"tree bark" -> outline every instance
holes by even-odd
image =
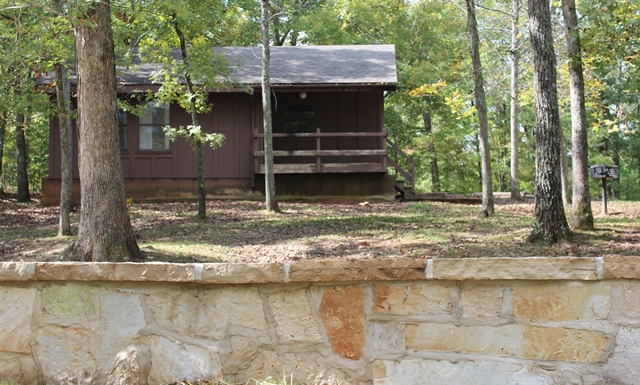
[[[262,54],[262,92],[263,114],[264,145],[265,149],[265,185],[266,207],[267,212],[272,212],[276,213],[280,211],[276,198],[274,169],[273,150],[272,123],[271,101],[270,78],[269,17],[269,0],[262,0]]]
[[[430,138],[428,146],[429,153],[430,159],[430,170],[432,186],[432,192],[440,192],[441,188],[439,176],[439,171],[437,159],[436,154],[436,149],[434,141]],[[430,136],[432,135],[432,121],[431,116],[429,112],[423,111],[422,115],[425,126],[426,133]]]
[[[21,113],[16,113],[16,143],[17,165],[17,202],[29,202],[30,200],[28,175],[27,166],[27,153],[25,133],[24,129],[25,125],[25,116]]]
[[[548,1],[534,0],[528,0],[528,6],[530,37],[534,70],[534,94],[536,117],[536,157],[535,212],[536,219],[533,230],[529,237],[529,241],[544,240],[556,242],[560,239],[567,237],[570,233],[565,214],[562,200],[560,174],[560,121],[557,96],[555,55],[553,45],[550,10]]]
[[[4,153],[4,148],[5,136],[6,130],[7,116],[6,112],[3,112],[0,118],[0,195],[4,194],[3,176],[3,172],[2,161]]]
[[[562,0],[562,6],[569,63],[571,105],[572,139],[572,172],[573,180],[572,189],[573,193],[572,202],[572,225],[573,229],[594,230],[594,220],[591,205],[591,200],[589,186],[589,177],[587,127],[584,88],[583,68],[581,54],[581,48],[575,4],[575,0]]]
[[[569,184],[569,171],[568,158],[566,153],[566,149],[564,135],[562,131],[562,127],[561,126],[559,131],[560,151],[560,155],[561,163],[560,167],[561,173],[561,181],[562,195],[563,201],[565,206],[570,206],[572,201],[571,192]]]
[[[519,169],[519,129],[518,124],[519,84],[518,80],[519,64],[518,36],[519,30],[518,24],[520,7],[520,0],[513,0],[512,9],[511,51],[510,49],[511,59],[511,75],[510,108],[510,141],[511,147],[510,170],[510,188],[512,200],[521,200]]]
[[[205,177],[203,157],[203,142],[195,137],[192,144],[196,154],[198,185],[198,218],[202,219],[206,218],[206,200]],[[186,40],[178,22],[176,12],[173,15],[173,23],[174,29],[179,39],[181,52],[184,64],[189,68],[190,64],[186,44]],[[189,98],[189,112],[191,116],[193,126],[199,126],[199,122],[196,105],[194,98]],[[185,75],[187,90],[188,94],[193,94],[193,83],[190,75],[187,71]]]
[[[56,91],[61,150],[61,188],[58,236],[66,236],[71,235],[70,216],[73,205],[73,137],[72,121],[70,107],[70,82],[67,75],[67,70],[63,65],[58,63],[54,67],[56,75]]]
[[[479,49],[479,43],[474,0],[466,0],[467,10],[467,25],[470,37],[470,48],[472,59],[474,78],[474,90],[476,110],[477,110],[480,129],[480,134],[479,138],[481,158],[482,198],[482,211],[485,216],[491,216],[494,212],[494,201],[492,183],[491,162],[489,145],[487,115],[486,101],[484,89],[484,84]]]
[[[74,25],[78,81],[78,92],[79,166],[81,185],[81,212],[78,236],[67,252],[67,258],[84,261],[113,261],[139,260],[143,258],[138,246],[130,221],[126,201],[119,145],[116,97],[115,59],[109,0],[104,0],[87,6],[81,19]]]

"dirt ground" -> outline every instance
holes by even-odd
[[[609,215],[603,215],[600,201],[592,203],[597,225],[595,231],[575,231],[571,238],[554,245],[542,243],[531,244],[525,241],[534,224],[534,205],[532,200],[515,203],[500,198],[496,202],[496,216],[486,219],[480,217],[480,206],[433,202],[377,202],[325,203],[281,202],[282,215],[266,215],[261,201],[227,201],[209,200],[206,220],[195,219],[197,210],[195,202],[130,203],[129,207],[131,219],[140,247],[150,261],[189,262],[279,262],[321,258],[387,258],[391,257],[448,258],[558,256],[640,255],[640,202],[609,202]],[[0,197],[0,261],[59,261],[60,253],[73,242],[73,237],[57,237],[58,207],[43,207],[37,202],[22,204],[8,197]],[[72,214],[73,228],[77,231],[79,211]]]

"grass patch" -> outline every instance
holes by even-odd
[[[575,231],[572,238],[555,245],[525,243],[526,238],[532,230],[534,221],[534,206],[532,202],[515,203],[498,199],[496,203],[496,215],[490,218],[480,217],[480,206],[430,202],[352,204],[293,202],[281,202],[282,215],[266,215],[262,201],[208,201],[206,220],[196,219],[197,206],[194,202],[129,203],[132,224],[138,236],[139,245],[150,261],[183,262],[228,262],[235,263],[258,262],[279,262],[319,258],[372,258],[395,257],[426,258],[465,258],[486,257],[640,255],[640,202],[609,202],[609,216],[600,214],[599,202],[593,202],[597,228],[593,231]],[[58,213],[56,207],[43,208],[36,203],[20,204],[5,198],[0,198],[0,261],[55,261],[65,247],[73,241],[73,237],[57,238]],[[77,230],[79,212],[72,215],[73,228]]]

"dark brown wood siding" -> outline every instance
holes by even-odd
[[[262,140],[256,140],[257,149],[252,148],[252,129],[262,133],[262,106],[259,92],[252,95],[244,93],[214,93],[209,97],[213,106],[212,111],[199,117],[204,131],[223,133],[226,138],[224,144],[216,150],[206,147],[203,151],[206,179],[244,179],[253,177],[253,151],[262,149]],[[315,92],[307,90],[305,99],[300,98],[300,92],[274,92],[274,133],[284,133],[284,112],[287,106],[313,106],[315,127],[324,133],[341,132],[380,132],[384,131],[383,98],[382,91],[335,91]],[[125,179],[184,179],[197,177],[195,157],[190,145],[185,139],[171,143],[168,151],[150,151],[138,150],[138,138],[139,118],[129,113],[127,132],[127,149],[121,153],[122,162]],[[321,150],[376,150],[385,148],[384,138],[366,137],[321,138]],[[49,179],[60,179],[60,141],[57,119],[51,121],[50,140]],[[275,138],[274,145],[275,150],[315,150],[317,143],[315,138]],[[339,157],[327,156],[322,162],[331,163],[382,162],[382,156],[369,156]],[[177,105],[172,105],[170,111],[170,122],[174,127],[190,125],[190,115]],[[276,163],[313,163],[316,159],[312,157],[276,157]],[[77,165],[77,142],[74,148],[75,159],[74,176],[78,178]]]
[[[226,138],[222,146],[214,151],[208,145],[203,152],[206,178],[213,179],[252,178],[252,150],[251,146],[252,134],[251,129],[253,96],[243,93],[221,93],[211,95],[210,100],[214,105],[210,113],[200,115],[200,122],[204,131],[209,133],[216,132],[224,134]],[[189,143],[184,138],[171,143],[168,151],[151,151],[139,150],[138,135],[139,119],[136,115],[128,114],[127,149],[121,152],[124,179],[163,179],[196,178],[197,174],[195,156]],[[49,179],[60,179],[60,139],[57,119],[53,119],[50,124],[49,161]],[[172,105],[170,109],[170,124],[175,127],[190,125],[190,115],[178,105]],[[77,165],[77,138],[74,148],[75,165]],[[78,177],[77,166],[74,166],[74,178]]]

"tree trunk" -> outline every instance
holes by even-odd
[[[423,111],[422,115],[425,126],[426,133],[430,136],[428,147],[430,159],[430,170],[432,186],[432,192],[440,192],[441,188],[440,184],[438,162],[437,162],[435,142],[431,139],[432,131],[432,121],[431,116],[429,112]]]
[[[61,154],[61,185],[60,206],[58,236],[66,236],[71,235],[70,219],[70,215],[73,205],[73,133],[70,105],[70,82],[67,75],[67,70],[63,65],[58,63],[54,66],[56,74],[56,92],[58,111],[58,118],[60,134]]]
[[[78,96],[79,166],[81,185],[81,212],[78,236],[67,252],[67,257],[74,260],[89,261],[114,261],[139,260],[143,258],[138,246],[130,221],[125,195],[124,184],[120,155],[117,116],[114,48],[109,0],[93,3],[84,10],[83,18],[74,25],[78,81]]]
[[[2,163],[4,152],[4,148],[5,136],[6,130],[7,116],[6,112],[3,112],[0,118],[0,195],[4,194],[3,179],[3,172]]]
[[[198,185],[198,218],[202,219],[206,218],[206,200],[205,177],[203,157],[203,142],[195,138],[192,144],[196,154],[197,167]],[[174,11],[173,18],[173,25],[180,42],[180,47],[184,64],[189,68],[190,64],[186,44],[186,40],[178,22],[176,13]],[[199,122],[196,105],[194,98],[189,98],[189,112],[191,116],[193,126],[195,127],[199,126]],[[189,94],[193,94],[193,84],[190,74],[187,72],[185,76],[187,91]]]
[[[27,153],[25,133],[24,129],[25,125],[25,116],[21,113],[16,113],[16,142],[17,164],[17,202],[29,202],[30,200],[28,175],[27,166]]]
[[[485,96],[481,62],[480,63],[479,44],[474,0],[466,0],[468,21],[467,26],[469,30],[470,38],[470,47],[474,76],[474,90],[476,110],[477,110],[480,129],[480,134],[479,138],[481,158],[482,196],[482,211],[485,216],[491,216],[494,212],[494,202],[492,186],[491,162],[489,145],[487,115],[486,100]]]
[[[518,25],[520,5],[520,0],[513,0],[512,9],[511,52],[511,76],[510,109],[511,154],[510,165],[510,182],[511,200],[521,200],[519,170],[519,132],[518,121],[519,85],[518,80],[519,62],[518,39],[519,28]]]
[[[535,210],[536,221],[532,232],[529,237],[529,241],[544,240],[556,242],[560,239],[567,237],[570,233],[565,214],[562,199],[560,175],[560,121],[557,96],[555,55],[553,45],[549,1],[528,0],[528,5],[530,36],[534,69],[534,93],[536,117],[536,143]]]
[[[561,173],[561,182],[562,194],[563,202],[565,206],[570,206],[572,198],[569,183],[569,169],[565,143],[564,137],[561,126],[559,131],[560,139],[560,155],[561,163],[560,167]]]
[[[262,92],[263,114],[264,145],[265,149],[265,185],[266,207],[267,212],[279,212],[280,210],[276,199],[273,152],[272,121],[271,102],[270,79],[270,59],[269,36],[269,0],[262,0]]]

